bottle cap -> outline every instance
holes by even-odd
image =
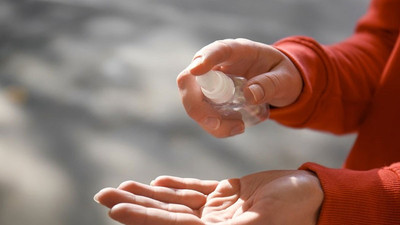
[[[235,92],[235,87],[232,79],[223,73],[219,71],[210,71],[200,76],[196,76],[196,81],[201,87],[203,94],[212,101],[217,104],[222,104],[227,102],[232,99]]]

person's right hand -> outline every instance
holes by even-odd
[[[178,75],[177,81],[184,107],[189,116],[193,119],[204,129],[209,133],[216,137],[226,137],[238,134],[244,132],[244,124],[240,119],[223,117],[206,101],[199,86],[196,82],[194,76],[203,74],[211,70],[219,70],[226,74],[245,77],[248,81],[247,85],[244,88],[244,93],[246,100],[252,104],[265,104],[267,103],[276,107],[283,107],[291,104],[296,101],[302,89],[303,82],[299,72],[295,66],[287,56],[272,46],[244,39],[229,39],[214,42],[206,46],[196,53],[190,65]]]

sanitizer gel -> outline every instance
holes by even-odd
[[[196,77],[197,84],[199,84],[204,95],[214,107],[221,115],[228,116],[234,115],[240,113],[242,120],[246,127],[256,124],[268,118],[269,112],[269,107],[267,104],[253,105],[247,102],[243,93],[243,88],[247,81],[245,78],[236,76],[229,76],[219,71],[210,71],[202,75]]]

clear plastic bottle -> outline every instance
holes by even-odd
[[[196,80],[205,96],[213,106],[221,115],[235,117],[239,113],[246,127],[254,125],[268,118],[269,114],[269,106],[265,104],[254,105],[247,102],[243,93],[243,88],[247,81],[245,78],[237,76],[229,76],[219,71],[213,71],[213,70],[199,76],[196,76]]]

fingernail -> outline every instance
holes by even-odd
[[[235,126],[230,132],[231,137],[232,136],[243,133],[244,131],[244,125],[237,125],[239,126]]]
[[[150,186],[154,186],[155,182],[155,180],[153,180],[150,182]]]
[[[249,86],[249,89],[253,96],[254,101],[257,102],[261,101],[264,97],[264,91],[262,87],[258,84],[253,84]]]
[[[201,65],[203,61],[202,57],[197,57],[199,58],[194,59],[194,61],[192,61],[190,65],[189,65],[187,69],[189,72],[193,69],[200,65],[200,63]]]
[[[96,194],[93,199],[94,199],[95,202],[100,204],[99,199],[99,198],[98,194]]]
[[[218,118],[212,117],[207,117],[203,120],[202,124],[207,127],[211,129],[215,129],[214,130],[219,128],[220,124],[220,120]]]

